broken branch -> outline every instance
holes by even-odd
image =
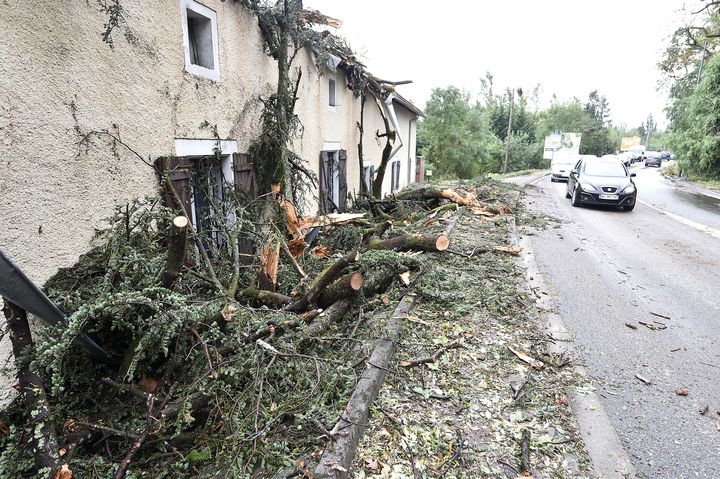
[[[407,368],[429,363],[433,363],[439,359],[446,352],[451,349],[456,349],[464,347],[460,339],[456,339],[451,341],[446,344],[429,356],[407,361],[401,361],[400,366]]]

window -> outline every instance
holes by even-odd
[[[344,149],[322,151],[320,155],[319,176],[319,208],[321,213],[341,212],[345,210],[347,202],[347,154]]]
[[[373,163],[367,163],[363,165],[363,181],[365,185],[368,192],[372,192],[374,180],[374,176],[375,170]]]
[[[393,193],[399,189],[400,177],[400,161],[394,161],[391,165],[391,191]]]
[[[182,0],[182,17],[184,40],[185,63],[187,72],[214,80],[219,80],[219,59],[217,25],[217,17],[214,11],[193,0]]]
[[[328,103],[330,111],[335,111],[337,106],[336,99],[336,77],[333,75],[329,75],[328,80]]]
[[[237,142],[233,140],[225,140],[221,141],[200,139],[175,139],[175,157],[170,158],[170,181],[180,201],[179,206],[172,195],[165,200],[169,207],[186,212],[196,229],[202,236],[204,244],[211,253],[227,245],[227,240],[223,234],[224,226],[236,222],[234,211],[226,210],[226,201],[234,186],[237,159],[241,156],[237,154]],[[221,152],[219,156],[215,152],[219,150]]]

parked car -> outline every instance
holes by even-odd
[[[662,163],[662,153],[654,151],[650,151],[646,153],[645,166],[654,166],[661,167]]]
[[[574,164],[578,161],[579,157],[578,155],[570,155],[567,154],[563,155],[559,155],[551,160],[551,182],[560,181],[566,181],[571,170]]]
[[[627,167],[616,159],[602,159],[594,161],[588,161],[581,159],[573,168],[569,175],[566,190],[566,197],[570,198],[573,206],[579,206],[586,204],[620,206],[627,211],[633,210],[636,202],[637,190],[633,178],[636,174],[630,173]]]
[[[666,151],[661,151],[660,153],[662,161],[667,161],[671,159],[672,159],[672,155],[670,152]]]

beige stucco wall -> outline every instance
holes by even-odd
[[[74,263],[89,247],[94,232],[119,204],[157,192],[155,172],[127,148],[93,132],[110,131],[146,160],[175,153],[175,138],[212,139],[213,133],[201,123],[216,125],[219,137],[238,141],[238,151],[245,152],[260,130],[259,119],[262,106],[257,97],[271,93],[276,85],[276,62],[264,52],[256,19],[236,2],[205,0],[201,3],[217,12],[220,65],[220,80],[216,82],[185,72],[180,0],[123,0],[124,13],[133,42],[126,41],[121,30],[114,33],[114,49],[103,43],[100,36],[106,17],[95,2],[47,0],[5,0],[0,3],[0,223],[0,247],[39,285],[60,268]],[[295,142],[295,150],[316,173],[324,142],[338,142],[348,153],[348,190],[357,190],[360,175],[357,153],[360,102],[346,87],[342,71],[335,72],[337,83],[337,105],[333,112],[328,107],[328,75],[319,75],[310,54],[304,51],[295,62],[303,73],[297,110],[305,131]],[[383,143],[376,140],[375,131],[384,129],[375,102],[369,99],[366,105],[365,158],[379,164]],[[402,123],[409,122],[410,112],[397,108]],[[313,200],[306,211],[313,213],[317,204]],[[407,159],[407,152],[400,151],[397,157]],[[7,338],[0,346],[7,351]],[[390,189],[388,168],[386,192]]]
[[[238,139],[240,150],[247,147],[257,126],[260,106],[254,98],[270,91],[276,75],[274,63],[263,51],[255,19],[234,2],[207,0],[205,4],[217,12],[220,46],[220,81],[215,82],[184,72],[180,1],[172,0],[149,2],[125,0],[123,4],[128,24],[138,41],[131,45],[117,33],[113,50],[99,39],[105,19],[94,2],[76,2],[8,0],[0,4],[0,106],[0,159],[0,219],[0,246],[35,280],[42,283],[59,267],[72,264],[87,248],[94,229],[121,203],[154,192],[157,185],[153,171],[122,146],[112,144],[107,137],[92,136],[83,144],[78,143],[91,131],[110,130],[144,158],[173,154],[175,138],[212,138],[212,132],[199,126],[205,121],[217,126],[220,137]]]

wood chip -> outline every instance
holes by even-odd
[[[495,251],[507,253],[513,255],[519,255],[523,250],[523,248],[519,247],[511,247],[499,246],[495,246],[494,249]]]
[[[629,328],[634,329],[632,330],[637,330],[637,326],[631,323],[626,322],[625,325]]]
[[[635,377],[636,378],[645,384],[648,385],[652,384],[650,380],[638,374],[636,374]]]
[[[707,405],[705,405],[699,409],[699,411],[700,415],[704,415],[708,412],[709,408],[709,405],[705,404]]]
[[[410,284],[410,272],[408,271],[400,274],[399,275],[399,276],[403,283],[407,286]]]
[[[510,351],[514,354],[521,360],[536,369],[541,370],[545,367],[544,363],[541,361],[531,357],[523,352],[517,350],[510,346],[507,346]]]
[[[675,391],[677,395],[682,396],[688,396],[689,394],[689,389],[685,387],[681,387],[683,388],[680,388]]]

